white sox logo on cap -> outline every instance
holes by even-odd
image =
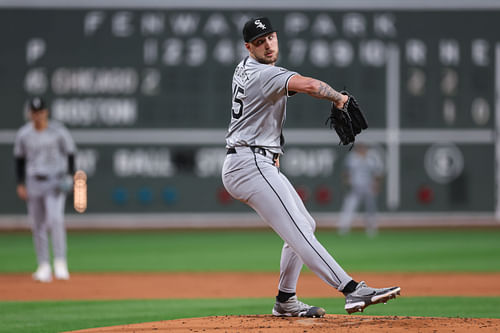
[[[245,42],[251,42],[256,39],[267,34],[277,31],[274,30],[270,21],[267,17],[258,17],[256,18],[252,18],[248,20],[245,24],[243,28],[243,38]]]
[[[42,98],[38,97],[33,97],[29,102],[29,108],[33,111],[37,111],[45,109],[45,103]]]
[[[266,29],[266,26],[259,20],[261,19],[258,19],[254,21],[254,24],[257,25],[255,26],[264,30]]]

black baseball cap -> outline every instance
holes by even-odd
[[[248,43],[253,41],[258,38],[276,31],[273,28],[270,21],[267,17],[259,17],[257,18],[252,18],[246,22],[243,28],[243,35],[244,41]]]
[[[41,97],[35,97],[31,99],[29,103],[29,107],[31,111],[40,111],[46,109],[46,105],[44,101]]]

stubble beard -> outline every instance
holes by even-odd
[[[276,63],[279,54],[279,50],[277,50],[275,54],[272,58],[268,58],[264,56],[262,57],[256,57],[256,58],[259,63],[266,64],[272,64]]]

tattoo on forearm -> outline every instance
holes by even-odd
[[[330,100],[336,103],[342,101],[343,95],[338,92],[331,87],[327,84],[323,82],[320,82],[318,91],[315,94],[317,97]]]

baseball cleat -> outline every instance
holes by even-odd
[[[368,306],[373,304],[382,303],[386,303],[391,299],[396,298],[397,295],[401,295],[400,294],[401,287],[393,287],[377,289],[378,288],[372,288],[366,285],[365,281],[361,281],[358,285],[354,291],[346,296],[345,309],[349,314],[356,312],[362,312]]]
[[[52,273],[50,265],[47,263],[43,263],[38,266],[38,267],[36,271],[32,274],[32,278],[36,281],[47,283],[52,281]]]
[[[61,259],[55,259],[54,262],[54,275],[56,279],[61,280],[69,280],[70,277],[66,261]]]
[[[311,306],[302,302],[297,299],[297,296],[292,296],[285,302],[278,302],[277,300],[272,310],[273,316],[288,317],[323,317],[326,313],[324,309],[320,307]]]

